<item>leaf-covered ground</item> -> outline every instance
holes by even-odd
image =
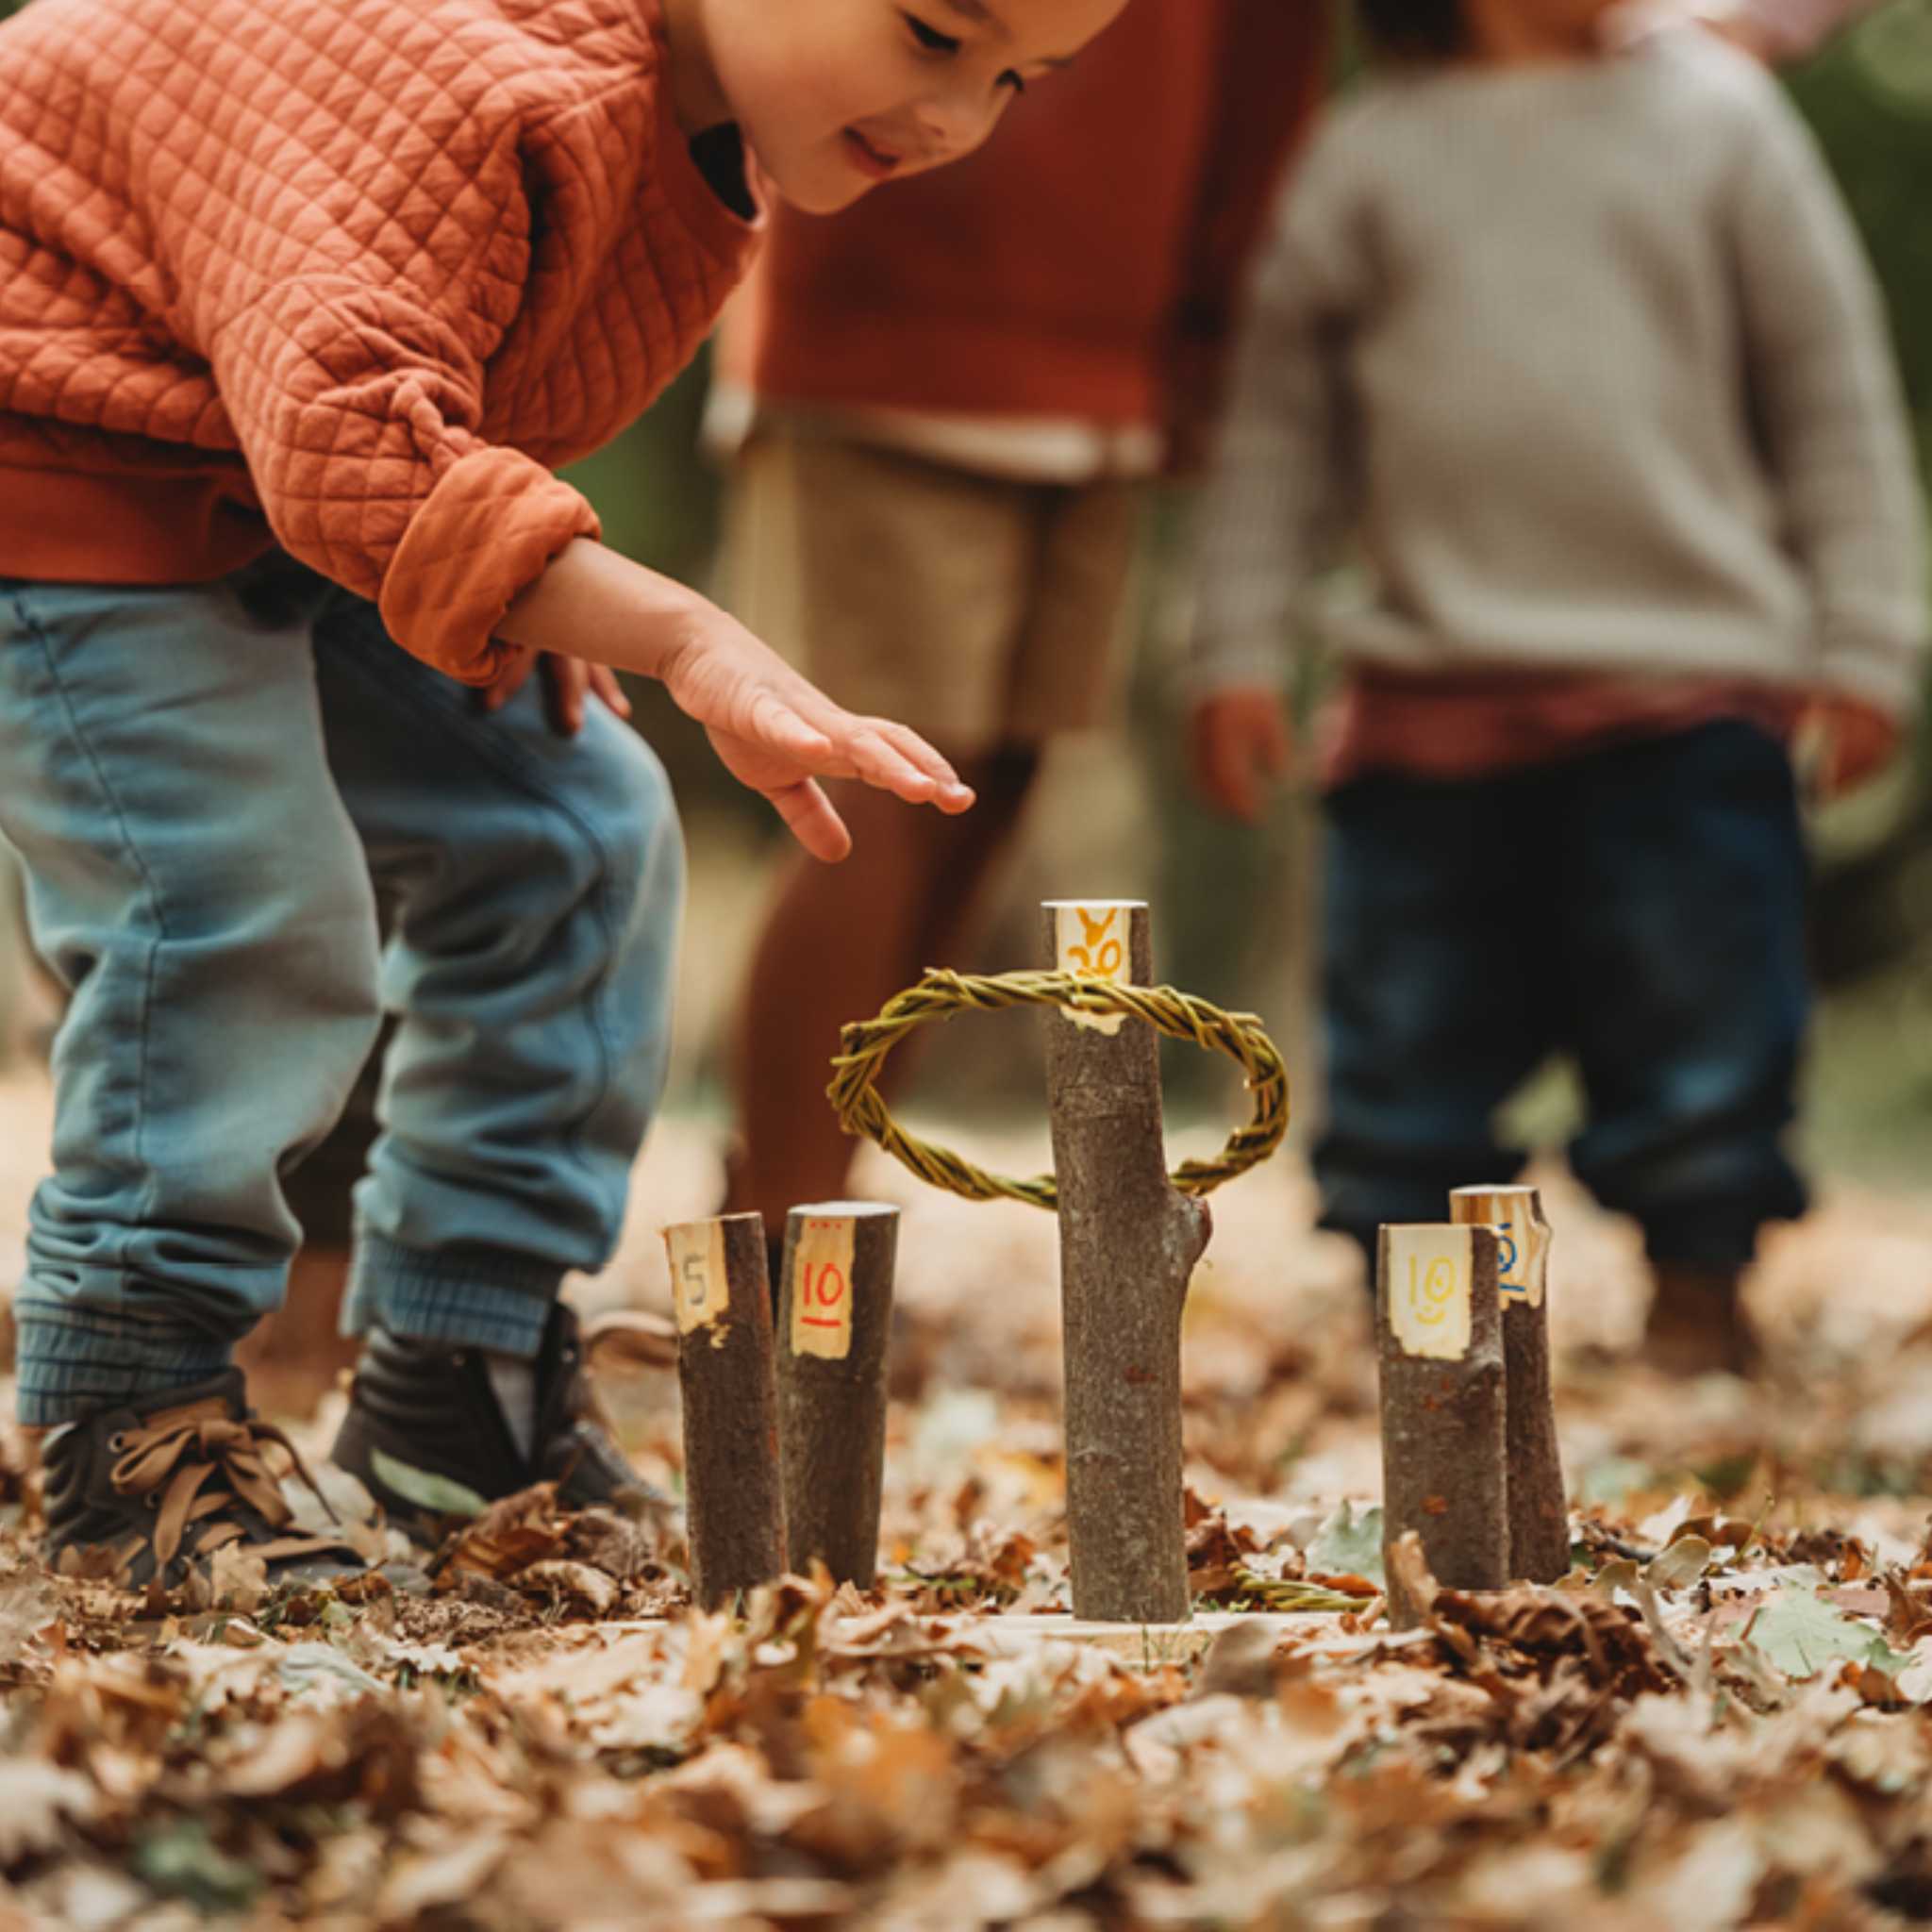
[[[1215,1197],[1219,1229],[1187,1332],[1191,1552],[1203,1608],[1259,1613],[1193,1657],[1150,1643],[1125,1655],[1053,1638],[1066,1604],[1052,1223],[915,1193],[880,1167],[866,1183],[906,1203],[882,1590],[864,1599],[802,1579],[759,1594],[741,1622],[687,1611],[676,1524],[560,1516],[541,1491],[515,1500],[399,1584],[259,1602],[243,1575],[228,1607],[130,1604],[38,1568],[20,1442],[0,1436],[0,1665],[8,1690],[0,1765],[0,1925],[816,1926],[1886,1926],[1932,1918],[1932,1585],[1924,1494],[1932,1462],[1932,1213],[1843,1191],[1774,1244],[1753,1290],[1774,1353],[1767,1384],[1666,1386],[1620,1359],[1640,1324],[1644,1284],[1631,1235],[1548,1176],[1577,1569],[1563,1587],[1481,1599],[1442,1593],[1426,1630],[1393,1636],[1378,1607],[1377,1460],[1365,1309],[1347,1253],[1307,1231],[1307,1184],[1287,1160]],[[656,1225],[711,1209],[719,1182],[715,1137],[674,1123],[654,1141],[624,1255],[585,1305],[666,1306]],[[0,1089],[0,1267],[11,1274],[44,1124],[44,1094],[24,1079]],[[641,1466],[675,1493],[678,1419],[669,1378],[612,1366],[603,1385]],[[974,1151],[1023,1165],[1038,1151],[980,1143]],[[320,1453],[328,1412],[296,1435]],[[371,1551],[402,1554],[364,1519]]]

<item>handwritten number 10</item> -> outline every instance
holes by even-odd
[[[829,1261],[816,1265],[806,1263],[801,1267],[801,1283],[804,1309],[836,1309],[844,1301],[848,1287],[845,1276],[837,1264]],[[799,1318],[808,1325],[836,1327],[840,1324],[836,1317],[804,1311]]]

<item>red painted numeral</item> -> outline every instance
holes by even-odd
[[[801,1269],[804,1306],[808,1310],[816,1307],[826,1309],[837,1308],[844,1299],[848,1285],[842,1272],[834,1262],[824,1262],[816,1266],[807,1262]],[[837,1328],[842,1324],[836,1316],[808,1314],[801,1314],[800,1320],[808,1325]]]

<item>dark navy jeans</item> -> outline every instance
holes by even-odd
[[[1792,774],[1783,746],[1754,726],[1729,721],[1482,780],[1435,783],[1376,774],[1341,787],[1328,800],[1324,999],[1330,1118],[1314,1155],[1324,1223],[1372,1246],[1378,1223],[1442,1221],[1448,1188],[1511,1177],[1526,1155],[1497,1141],[1494,1112],[1524,1076],[1555,1049],[1575,1056],[1588,1099],[1588,1121],[1569,1151],[1573,1169],[1605,1205],[1637,1218],[1654,1261],[1724,1267],[1748,1261],[1763,1222],[1802,1212],[1805,1188],[1785,1149],[1808,1001],[1802,930],[1805,864]]]

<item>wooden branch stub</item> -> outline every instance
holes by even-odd
[[[870,1589],[876,1570],[887,1412],[887,1377],[899,1209],[877,1203],[836,1202],[792,1208],[788,1218],[779,1294],[779,1375],[789,1561],[791,1571],[805,1574],[814,1557],[824,1561],[836,1580]]]
[[[748,1212],[665,1228],[679,1334],[677,1364],[682,1401],[688,1531],[694,1598],[707,1609],[729,1605],[738,1594],[784,1574],[786,1553],[775,1355],[762,1217]]]
[[[1498,1240],[1493,1230],[1481,1224],[1384,1225],[1379,1234],[1376,1297],[1384,1485],[1384,1545],[1391,1623],[1398,1629],[1414,1626],[1425,1607],[1408,1601],[1387,1557],[1406,1531],[1417,1533],[1430,1570],[1443,1587],[1463,1590],[1502,1589],[1510,1575],[1505,1373],[1497,1279]]]
[[[1171,1186],[1165,1159],[1157,1035],[1145,1023],[1121,1015],[1076,1017],[1057,1011],[1046,1016],[1048,1103],[1058,1185],[1062,1292],[1068,1522],[1074,1616],[1098,1622],[1170,1624],[1190,1611],[1182,1502],[1180,1325],[1190,1278],[1212,1230],[1208,1209]],[[1042,909],[1042,948],[1051,968],[1141,985],[1154,984],[1150,920],[1144,904],[1049,902]]]
[[[1553,1583],[1568,1573],[1571,1563],[1567,1498],[1557,1429],[1548,1326],[1547,1269],[1551,1235],[1537,1189],[1525,1187],[1473,1187],[1455,1190],[1449,1198],[1452,1222],[1495,1227],[1499,1241],[1498,1274],[1505,1358],[1511,1575],[1538,1583]]]

